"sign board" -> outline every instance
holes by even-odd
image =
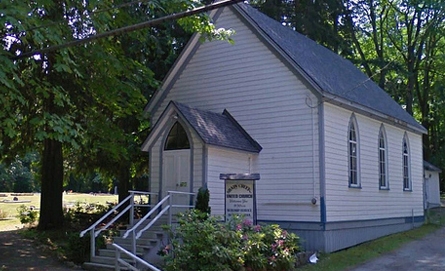
[[[249,220],[253,223],[257,222],[256,221],[255,216],[255,201],[254,180],[226,180],[225,186],[226,210],[226,220],[228,220],[235,215],[243,217],[243,219]]]

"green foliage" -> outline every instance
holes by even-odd
[[[185,44],[192,31],[198,31],[210,39],[226,38],[232,32],[216,29],[205,14],[184,19],[179,23],[169,22],[146,29],[122,33],[118,36],[99,39],[80,46],[72,46],[44,53],[37,53],[31,57],[21,57],[26,53],[33,52],[56,45],[61,45],[111,30],[157,18],[167,14],[188,10],[201,5],[200,1],[180,0],[164,0],[130,4],[112,0],[75,1],[71,0],[55,1],[48,0],[34,1],[0,0],[0,64],[0,160],[14,160],[16,155],[35,150],[42,153],[42,162],[41,192],[45,195],[41,210],[41,229],[51,225],[60,226],[57,222],[61,220],[61,198],[50,196],[62,187],[64,179],[64,170],[87,175],[97,171],[110,179],[114,177],[123,185],[122,194],[129,189],[130,179],[139,177],[146,173],[146,156],[141,153],[139,147],[147,134],[148,124],[141,111]],[[51,160],[51,155],[58,154],[63,151],[63,157]]]
[[[36,173],[38,170],[38,164],[37,164],[39,156],[35,152],[31,152],[26,154],[22,157],[16,156],[12,162],[8,165],[0,164],[0,191],[12,191],[18,193],[30,192],[34,192],[39,190],[39,184],[36,178]]]
[[[8,218],[9,214],[6,212],[0,209],[0,220]]]
[[[18,219],[19,217],[21,223],[27,225],[33,225],[37,220],[39,215],[38,211],[35,210],[25,205],[19,205],[21,206],[17,208],[18,215]]]
[[[198,191],[195,205],[195,209],[199,210],[201,213],[205,214],[205,218],[206,218],[210,215],[211,211],[211,207],[209,206],[210,194],[208,189],[203,187],[201,187]]]
[[[165,270],[169,271],[178,270],[195,270],[199,271],[228,270],[250,270],[254,271],[295,270],[296,254],[299,248],[298,243],[298,237],[294,234],[281,229],[278,225],[252,225],[250,221],[237,218],[227,223],[222,222],[215,217],[210,217],[206,220],[202,220],[202,213],[196,209],[179,215],[179,226],[174,229],[167,228],[171,242],[158,253],[164,257],[165,263]]]
[[[90,250],[90,232],[81,238],[78,233],[89,226],[101,217],[113,207],[100,204],[82,204],[78,201],[73,208],[64,209],[64,215],[65,223],[73,230],[65,232],[65,240],[60,246],[65,257],[74,262],[80,264],[88,260],[89,260]],[[96,250],[105,248],[111,237],[118,235],[118,230],[111,228],[101,232],[99,236],[96,239]]]
[[[90,250],[91,244],[89,234],[88,234],[81,238],[77,232],[67,232],[66,241],[67,239],[66,255],[69,259],[75,263],[81,263],[85,262],[89,260]],[[104,247],[104,243],[98,245],[98,247]]]

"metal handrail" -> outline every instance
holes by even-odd
[[[90,246],[91,248],[90,255],[92,259],[95,255],[96,251],[96,247],[95,238],[104,230],[105,230],[121,217],[129,210],[130,216],[130,225],[133,225],[134,217],[134,206],[151,206],[147,205],[135,204],[133,199],[135,195],[157,195],[157,193],[146,192],[142,191],[134,191],[130,190],[130,195],[128,196],[121,202],[115,206],[108,212],[93,224],[89,227],[80,233],[80,237],[82,237],[88,232],[90,232]],[[116,211],[126,203],[129,202],[128,206],[117,214],[115,217],[104,226],[97,230],[96,231],[96,227],[106,219],[116,212]]]
[[[177,194],[190,195],[194,196],[196,194],[194,193],[187,192],[177,191],[168,191],[168,194]]]
[[[137,239],[141,237],[142,233],[149,229],[167,210],[170,210],[171,206],[169,205],[162,209],[162,210],[153,220],[137,233],[136,238]]]
[[[140,238],[142,234],[146,231],[161,217],[168,211],[168,224],[171,225],[172,218],[172,214],[171,210],[173,207],[178,208],[176,207],[183,208],[190,208],[194,206],[190,205],[172,205],[172,199],[173,195],[177,194],[194,196],[194,193],[175,191],[168,191],[167,196],[162,199],[156,206],[152,208],[152,210],[139,220],[137,224],[136,224],[125,232],[125,234],[121,237],[126,238],[131,234],[132,237],[131,242],[131,252],[136,253],[136,241]],[[159,212],[147,225],[136,233],[137,229],[152,215],[157,211]],[[162,207],[167,200],[168,204],[163,209]]]
[[[137,228],[146,220],[170,198],[170,195],[168,195],[164,198],[157,204],[150,211],[133,226],[129,229],[127,230],[123,236],[123,238],[127,238],[130,232],[135,231],[136,227]]]
[[[114,207],[108,212],[93,224],[89,227],[80,233],[80,237],[82,237],[89,231],[93,229],[112,214],[119,208],[123,205],[131,198],[132,198],[133,194],[131,194],[121,202]],[[122,215],[123,213],[119,214]]]
[[[121,269],[120,264],[124,265],[125,267],[130,269],[136,271],[140,270],[140,268],[137,268],[131,265],[125,261],[121,259],[120,254],[123,253],[130,257],[135,263],[139,263],[153,271],[163,271],[150,264],[141,258],[132,253],[128,251],[124,248],[114,243],[112,245],[115,249],[115,269],[116,271],[120,271]]]

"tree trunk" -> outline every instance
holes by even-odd
[[[63,190],[63,164],[62,143],[52,139],[45,139],[42,158],[41,179],[41,192],[40,215],[38,227],[39,230],[58,229],[62,228],[63,224],[62,194]]]
[[[129,194],[128,191],[131,189],[130,184],[130,164],[126,161],[121,161],[120,163],[118,175],[118,198],[119,202],[123,201]]]

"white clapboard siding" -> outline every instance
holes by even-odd
[[[378,139],[380,128],[382,123],[359,114],[354,113],[357,121],[359,152],[359,173],[361,185],[360,189],[348,187],[348,130],[349,122],[352,112],[330,104],[325,104],[325,155],[326,185],[326,206],[328,222],[337,221],[360,220],[400,217],[419,216],[423,215],[422,204],[422,159],[421,136],[408,132],[411,155],[411,172],[413,192],[403,191],[402,165],[402,142],[405,131],[401,129],[384,123],[387,139],[389,190],[380,190],[378,175]]]
[[[319,198],[318,137],[318,121],[315,97],[306,87],[259,39],[256,35],[239,20],[227,7],[216,22],[216,26],[235,29],[234,45],[221,41],[202,43],[193,57],[176,80],[166,96],[152,116],[155,123],[170,99],[201,109],[220,113],[226,108],[248,133],[264,147],[258,159],[258,172],[262,178],[257,182],[258,218],[264,220],[303,221],[320,221],[319,205],[313,206],[309,203],[313,197]],[[314,108],[309,106],[311,99]],[[209,185],[213,180],[208,178]],[[279,209],[275,204],[280,204]]]
[[[220,180],[220,173],[251,173],[253,160],[251,156],[257,156],[251,154],[220,148],[209,146],[207,155],[208,166],[207,170],[208,174],[208,187],[210,195],[210,203],[212,215],[219,216],[223,216],[225,212],[224,210],[225,202],[225,185],[224,180]]]
[[[162,139],[165,135],[165,132],[153,145],[153,146],[149,151],[150,154],[149,159],[150,157],[149,164],[149,185],[150,191],[155,193],[159,193],[161,184],[160,181],[162,169],[161,166],[161,152],[163,148],[162,143]],[[158,195],[158,199],[155,200],[158,201],[162,199],[162,195]]]
[[[193,173],[192,177],[193,181],[193,190],[192,192],[196,194],[198,191],[203,185],[203,144],[202,142],[195,133],[192,133],[193,141],[192,147],[193,147]]]
[[[440,194],[440,185],[439,172],[433,171],[425,170],[425,188],[426,202],[425,208],[427,208],[436,207],[441,205]]]

